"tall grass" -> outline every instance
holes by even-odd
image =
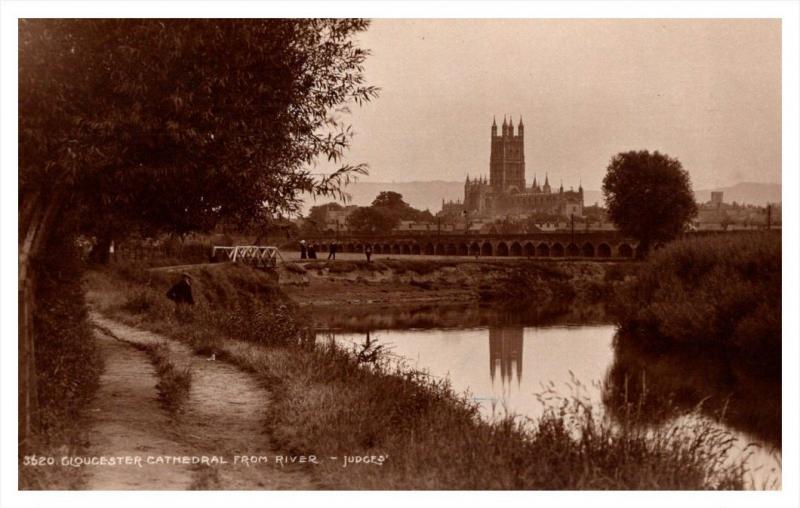
[[[481,419],[475,402],[453,391],[447,382],[381,360],[365,363],[350,352],[330,344],[317,344],[309,340],[304,319],[279,291],[262,287],[269,280],[253,269],[227,266],[195,277],[195,288],[200,297],[192,322],[178,322],[171,313],[162,294],[169,279],[153,285],[153,278],[142,273],[94,274],[90,280],[95,291],[127,291],[133,303],[115,298],[104,310],[126,320],[181,339],[195,349],[232,362],[260,377],[273,391],[267,426],[275,443],[286,453],[314,454],[320,457],[373,456],[382,459],[382,465],[342,467],[341,462],[328,460],[310,469],[319,485],[340,489],[717,489],[742,488],[743,468],[739,462],[729,462],[730,440],[703,423],[655,430],[635,424],[635,412],[628,425],[617,425],[597,417],[593,409],[577,399],[567,399],[534,422],[512,417],[491,424]],[[259,319],[292,322],[258,328],[254,325]],[[235,280],[240,287],[228,288]]]
[[[765,374],[780,377],[781,335],[781,238],[779,233],[767,232],[683,239],[672,243],[651,255],[641,267],[638,276],[619,301],[619,324],[626,333],[633,333],[656,348],[687,344],[728,350]]]

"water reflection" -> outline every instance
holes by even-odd
[[[489,364],[490,376],[493,386],[499,368],[503,388],[511,384],[512,377],[516,378],[517,386],[521,385],[523,362],[523,326],[516,327],[500,328],[494,327],[489,329]]]
[[[648,423],[657,424],[669,420],[677,414],[697,407],[709,418],[723,420],[727,426],[748,436],[752,440],[758,440],[780,449],[781,443],[781,393],[780,370],[767,376],[762,372],[755,372],[737,356],[713,351],[686,347],[653,349],[642,346],[642,342],[634,337],[617,334],[614,341],[614,357],[605,379],[603,401],[607,411],[613,416],[628,401],[640,407]]]
[[[461,329],[482,327],[607,324],[608,320],[602,304],[578,307],[554,307],[544,308],[533,306],[511,310],[501,306],[480,306],[472,304],[448,305],[429,305],[365,305],[357,307],[349,307],[345,313],[335,306],[318,307],[307,310],[320,329],[326,331],[365,332],[373,330],[444,329],[456,328]]]
[[[403,359],[409,367],[422,369],[437,377],[447,377],[457,392],[469,391],[471,397],[479,404],[483,416],[489,419],[514,414],[536,418],[545,410],[537,395],[549,390],[567,396],[573,392],[575,379],[600,383],[613,356],[612,343],[615,326],[606,325],[494,326],[463,329],[377,330],[369,333],[371,344],[377,343],[392,354]],[[366,332],[337,332],[332,335],[336,341],[358,353],[366,342]],[[595,405],[601,405],[601,393],[598,387],[587,394]],[[330,331],[323,336],[330,338]]]
[[[578,391],[584,400],[614,419],[626,401],[639,404],[645,425],[657,425],[672,421],[699,404],[703,414],[733,432],[742,448],[755,440],[768,445],[755,452],[749,463],[750,468],[761,468],[754,476],[753,485],[780,485],[781,392],[779,371],[776,379],[754,374],[734,358],[705,351],[668,349],[650,350],[640,347],[641,341],[620,337],[615,326],[605,323],[592,311],[587,314],[536,315],[504,312],[500,309],[423,307],[379,314],[368,313],[364,319],[351,315],[334,314],[325,324],[326,335],[339,343],[364,344],[365,338],[404,360],[409,367],[427,370],[433,376],[448,378],[456,392],[468,392],[479,405],[482,415],[489,420],[511,414],[537,418],[545,411],[538,395],[546,391],[561,397],[570,397]]]

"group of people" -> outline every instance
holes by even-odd
[[[305,240],[300,240],[300,259],[317,259],[316,251],[313,245],[307,244]],[[332,241],[329,246],[328,260],[335,260],[338,248],[338,244],[336,241]],[[364,252],[367,262],[371,262],[372,248],[369,244],[366,244],[364,248]]]
[[[313,245],[307,245],[305,240],[300,240],[300,259],[317,259],[316,250]],[[336,241],[333,241],[329,246],[329,251],[328,260],[336,260],[336,253],[338,249],[338,245]]]
[[[316,251],[313,245],[307,245],[305,240],[300,240],[300,247],[301,259],[317,259]]]

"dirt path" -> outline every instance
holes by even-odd
[[[265,431],[265,412],[269,406],[269,393],[254,377],[226,363],[197,356],[185,345],[154,333],[134,328],[92,312],[91,319],[101,330],[98,335],[106,357],[106,368],[97,397],[92,455],[145,455],[222,456],[229,463],[215,466],[187,466],[101,467],[93,468],[87,485],[88,489],[170,489],[205,488],[232,490],[273,489],[314,489],[307,470],[276,466],[273,459],[269,464],[247,465],[233,462],[236,455],[273,457],[278,454]],[[158,404],[156,387],[157,376],[146,355],[133,346],[165,342],[169,346],[171,362],[179,368],[190,365],[192,372],[191,389],[183,410],[173,418]]]

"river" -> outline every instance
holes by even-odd
[[[317,312],[318,340],[333,341],[347,348],[362,348],[367,343],[382,346],[384,354],[410,368],[425,370],[433,376],[448,379],[456,392],[465,393],[477,403],[483,417],[489,420],[511,414],[535,419],[543,414],[547,397],[581,397],[607,417],[622,396],[634,401],[644,389],[647,395],[644,409],[653,418],[650,423],[661,424],[674,420],[679,412],[702,403],[702,416],[710,420],[724,411],[726,423],[720,424],[736,438],[736,449],[747,455],[748,486],[752,488],[780,488],[780,389],[750,378],[728,360],[684,352],[654,353],[642,352],[618,339],[616,327],[597,309],[543,316],[533,312],[464,307],[429,307],[407,308],[396,306],[345,312]]]

